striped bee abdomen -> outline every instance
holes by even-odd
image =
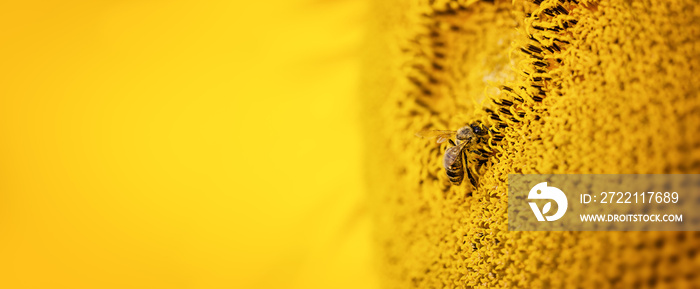
[[[447,149],[444,156],[444,160],[443,164],[448,178],[452,184],[456,185],[460,185],[464,178],[464,167],[462,157],[462,151],[464,147],[463,145],[457,145]]]

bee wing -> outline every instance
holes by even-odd
[[[423,130],[416,133],[415,132],[415,136],[422,138],[432,139],[436,139],[437,144],[438,143],[442,143],[446,141],[452,137],[456,134],[456,131],[446,130]]]
[[[460,160],[461,156],[461,155],[466,144],[465,142],[461,143],[461,144],[447,148],[444,155],[443,162],[444,167],[447,168],[451,167],[454,163]]]

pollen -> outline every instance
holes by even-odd
[[[367,176],[375,226],[375,243],[379,268],[386,288],[608,288],[653,287],[689,288],[700,284],[700,234],[689,232],[510,232],[507,217],[507,174],[700,174],[700,87],[700,7],[693,1],[589,1],[585,0],[483,1],[417,1],[377,3],[372,39],[383,39],[372,43],[368,55],[363,92],[367,146]],[[468,164],[475,174],[476,189],[467,182],[452,187],[444,171],[441,160],[447,146],[415,137],[414,133],[425,129],[454,130],[478,120],[489,127],[489,137],[470,151]]]

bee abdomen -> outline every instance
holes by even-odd
[[[458,162],[457,162],[452,166],[448,168],[445,168],[446,174],[451,183],[455,185],[460,185],[464,178],[464,171],[460,161]]]
[[[446,173],[450,182],[454,184],[455,185],[460,185],[464,178],[464,171],[462,170],[455,170],[457,171],[450,170],[446,170]]]

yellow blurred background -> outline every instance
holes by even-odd
[[[6,1],[0,11],[1,34],[0,117],[0,288],[372,288],[377,286],[361,170],[363,153],[357,92],[368,7],[364,1]]]

